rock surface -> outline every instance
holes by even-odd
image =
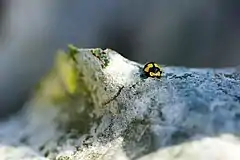
[[[128,60],[111,49],[80,49],[70,46],[68,52],[59,51],[54,68],[39,84],[23,110],[0,124],[0,151],[1,159],[6,159],[10,157],[14,159],[51,159],[110,160],[114,159],[119,160],[174,160],[192,159],[201,160],[240,160],[240,155],[237,151],[240,147],[239,143],[240,123],[240,76],[234,68],[217,69],[195,69],[180,67],[163,67],[164,73],[160,79],[145,77],[142,70],[143,65]]]

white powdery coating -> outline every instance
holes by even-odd
[[[124,138],[120,137],[104,145],[96,143],[95,144],[94,146],[90,146],[89,148],[84,149],[76,154],[76,159],[81,160],[93,160],[97,159],[102,160],[102,159],[107,160],[111,160],[116,158],[113,157],[116,157],[116,153],[122,157],[122,158],[118,160],[129,160],[124,158],[126,158],[126,157],[122,151],[121,147],[122,141],[123,143],[123,139]]]
[[[12,158],[13,160],[26,159],[45,159],[41,153],[40,155],[39,148],[43,145],[50,143],[47,145],[56,148],[57,144],[56,139],[62,134],[56,129],[56,125],[53,120],[57,115],[56,109],[50,109],[54,106],[47,106],[37,107],[33,108],[24,108],[24,110],[20,112],[15,116],[14,116],[7,121],[0,123],[0,144],[1,142],[0,151],[0,159],[5,159]],[[30,109],[34,109],[34,111]]]
[[[26,125],[23,117],[18,115],[18,116],[10,118],[8,121],[2,122],[0,124],[0,159],[3,160],[7,159],[16,160],[27,160],[34,159],[45,160],[45,158],[38,153],[34,148],[25,144],[21,144],[21,140],[25,135],[27,131],[24,129],[26,129]]]
[[[214,138],[204,138],[197,141],[195,141],[184,143],[180,145],[173,146],[162,149],[160,149],[155,152],[145,156],[137,160],[239,160],[240,154],[239,149],[240,151],[240,144],[236,137],[235,137],[231,135],[222,135],[222,136]]]
[[[134,76],[137,72],[138,73],[137,67],[133,65],[135,63],[128,60],[113,50],[107,49],[104,51],[109,55],[110,61],[110,62],[107,68],[105,70],[104,68],[104,73],[107,75],[106,78],[120,85],[126,85],[130,84],[135,81]]]
[[[0,159],[3,160],[47,160],[46,158],[42,157],[35,152],[29,147],[25,146],[17,146],[17,147],[5,145],[0,145]]]
[[[2,122],[0,124],[0,143],[3,144],[11,145],[15,145],[19,144],[19,140],[23,134],[24,130],[22,129],[25,128],[26,125],[25,125],[23,120],[22,117],[17,116],[17,117],[10,118],[8,121]]]

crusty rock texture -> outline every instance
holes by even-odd
[[[216,69],[195,69],[180,67],[162,67],[164,73],[160,79],[146,77],[143,72],[143,65],[130,61],[111,49],[79,49],[71,45],[67,52],[59,51],[53,69],[40,81],[23,110],[0,124],[0,159],[54,159],[63,160],[67,159],[92,160],[186,160],[240,160],[240,142],[238,137],[240,132],[240,76],[234,68]]]

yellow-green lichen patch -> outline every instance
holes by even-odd
[[[92,54],[100,60],[102,64],[101,63],[102,68],[106,68],[109,64],[109,58],[105,52],[101,49],[99,48],[95,48],[97,49],[93,49],[91,50]]]
[[[76,55],[80,52],[78,51],[79,49],[78,48],[71,44],[68,45],[68,46],[70,57],[76,62],[77,62],[76,57]]]
[[[108,97],[105,90],[105,84],[101,64],[97,58],[91,54],[91,49],[78,49],[73,46],[69,46],[69,50],[66,52],[62,51],[58,51],[56,56],[54,65],[52,69],[46,77],[44,77],[38,86],[34,96],[35,101],[32,104],[38,107],[41,106],[56,108],[61,111],[58,118],[62,125],[70,128],[74,128],[82,132],[86,132],[89,127],[89,123],[95,118],[100,115],[102,109],[103,103]],[[35,103],[41,103],[41,105],[37,104]],[[67,121],[66,125],[63,124]]]
[[[67,91],[71,94],[74,94],[77,90],[77,80],[78,72],[73,60],[75,59],[69,59],[73,57],[71,57],[63,52],[59,52],[57,58],[56,66],[57,68],[58,73],[61,79],[65,86]]]
[[[73,95],[77,92],[78,86],[77,78],[78,74],[77,72],[78,72],[71,57],[62,51],[59,51],[56,56],[54,65],[52,69],[47,76],[42,79],[38,85],[37,90],[36,88],[35,96],[39,97],[47,101],[53,102],[53,103],[65,101],[68,96],[69,95]]]

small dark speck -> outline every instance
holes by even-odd
[[[93,136],[92,135],[88,135],[85,140],[90,140],[88,139],[93,138]]]
[[[43,151],[45,146],[43,145],[38,148],[40,149],[38,150]]]
[[[44,153],[44,157],[48,157],[50,153],[51,152],[47,151]]]
[[[165,121],[167,119],[163,116],[165,115],[161,112],[163,111],[159,111],[159,116],[162,121]]]
[[[96,136],[101,137],[105,136],[104,135],[103,133],[100,133]]]
[[[225,77],[233,79],[232,78],[234,77],[230,74],[224,74]]]
[[[147,76],[143,73],[141,75],[140,73],[140,78],[145,79],[147,79],[149,77]]]
[[[175,75],[172,73],[165,73],[165,75],[166,77]]]
[[[136,86],[136,84],[132,85],[132,88],[135,88]]]
[[[235,116],[235,118],[240,120],[240,113],[236,113]]]
[[[240,96],[236,96],[238,95],[235,96],[236,100],[240,102]]]
[[[21,136],[20,142],[25,144],[29,143],[27,142],[28,140],[28,136],[23,136],[22,138]]]

